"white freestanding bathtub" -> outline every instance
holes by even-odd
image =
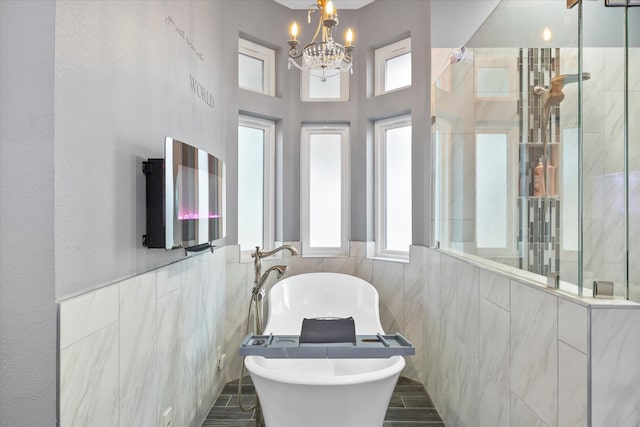
[[[258,356],[246,356],[245,362],[258,394],[267,427],[381,427],[395,385],[405,362],[402,356],[378,359],[268,359]],[[264,334],[296,335],[300,333],[303,318],[331,317],[353,317],[357,335],[384,333],[380,322],[378,293],[372,285],[354,276],[332,273],[310,273],[287,278],[273,286],[268,295],[269,315]]]

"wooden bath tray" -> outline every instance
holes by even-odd
[[[239,349],[239,355],[244,356],[254,355],[269,358],[303,358],[388,358],[395,355],[411,356],[415,354],[415,349],[411,343],[399,333],[387,335],[356,335],[356,343],[327,343],[299,344],[299,335],[257,335],[249,334],[243,341]]]

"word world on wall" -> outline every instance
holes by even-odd
[[[214,106],[214,99],[212,94],[196,79],[191,75],[189,75],[191,88],[198,98],[199,98],[207,105],[211,108],[215,107]]]

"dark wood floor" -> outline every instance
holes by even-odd
[[[440,427],[445,427],[430,398],[421,383],[401,377],[396,386],[386,413],[384,427],[417,427],[421,426]],[[202,426],[207,427],[213,426],[228,427],[256,427],[254,411],[244,412],[238,407],[237,388],[237,380],[225,385],[224,389],[212,408]],[[243,393],[242,398],[243,406],[251,406],[255,400],[255,391],[249,376],[243,380]],[[366,426],[353,426],[357,427],[368,427]]]

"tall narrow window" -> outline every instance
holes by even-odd
[[[349,130],[348,126],[303,126],[301,134],[301,227],[303,256],[331,256],[348,255],[348,242],[350,215],[349,192],[350,194]]]
[[[239,43],[238,66],[238,80],[240,88],[266,94],[267,95],[275,96],[275,51],[264,46],[239,38]]]
[[[479,133],[476,137],[476,162],[475,166],[476,196],[476,243],[478,248],[506,249],[508,244],[508,234],[510,227],[508,220],[508,185],[509,181],[508,160],[508,146],[507,133]]]
[[[408,258],[412,237],[412,212],[411,153],[412,129],[410,115],[391,119],[375,122],[375,139],[376,175],[375,173],[376,205],[375,219],[376,227],[376,256],[403,259]]]
[[[274,180],[275,122],[243,116],[240,115],[238,129],[238,242],[242,254],[248,256],[249,252],[257,246],[268,249],[273,248],[274,236]]]
[[[375,66],[375,94],[378,95],[406,87],[411,86],[411,39],[407,38],[375,50],[374,56]]]

